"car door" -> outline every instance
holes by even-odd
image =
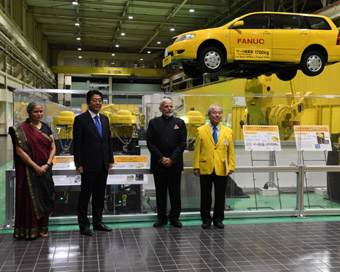
[[[235,61],[271,61],[272,33],[272,29],[270,29],[270,15],[271,14],[268,13],[254,14],[241,18],[240,21],[243,21],[243,25],[233,28],[232,26],[229,33],[230,41],[231,52]]]
[[[295,14],[273,14],[273,38],[272,59],[273,61],[284,62],[300,62],[301,55],[306,46],[311,35],[310,29],[306,28],[305,21],[301,15]]]

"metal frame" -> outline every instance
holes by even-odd
[[[277,166],[276,159],[275,150],[273,151],[269,151],[269,159],[254,159],[253,152],[255,151],[251,150],[250,153],[251,162],[251,166],[254,167],[254,162],[269,162],[269,166]],[[268,185],[268,187],[273,187],[271,186],[277,187],[280,206],[280,209],[282,209],[282,204],[281,200],[280,189],[278,173],[274,172],[275,173],[270,173],[271,175],[271,180]],[[258,207],[257,198],[256,185],[256,181],[255,174],[256,173],[252,172],[255,201],[255,207],[249,207],[248,209],[250,210],[254,208],[257,210],[260,208],[265,209],[273,209],[270,207]],[[275,178],[276,176],[277,186],[275,183]]]

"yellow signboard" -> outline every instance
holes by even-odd
[[[171,55],[168,56],[163,59],[163,67],[167,66],[167,65],[171,64]]]
[[[69,163],[73,162],[74,158],[73,160],[73,156],[55,156],[52,161],[54,165],[64,163]]]
[[[245,125],[243,128],[244,132],[260,132],[258,131],[264,132],[262,131],[267,132],[278,132],[278,127],[276,126],[264,126],[266,125],[261,126],[251,125],[253,126]]]
[[[235,48],[235,60],[254,60],[254,61],[259,60],[268,61],[266,60],[271,60],[271,49],[261,49],[243,48]]]
[[[114,159],[115,163],[129,163],[133,162],[136,163],[141,162],[146,163],[147,161],[147,156],[114,156]]]

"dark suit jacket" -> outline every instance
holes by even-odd
[[[93,172],[100,171],[103,167],[104,164],[107,169],[109,168],[109,163],[113,163],[113,153],[112,148],[111,135],[108,118],[105,116],[100,114],[100,119],[102,126],[102,139],[100,136],[96,126],[89,112],[87,111],[75,117],[73,128],[74,161],[76,167],[83,166],[83,170],[89,172]]]
[[[150,120],[146,134],[147,146],[151,154],[151,169],[153,173],[159,173],[171,171],[179,172],[183,170],[183,152],[186,146],[186,141],[187,133],[186,126],[183,120],[175,117],[171,117],[168,119],[166,119],[162,115],[161,117],[157,117]],[[168,157],[172,159],[174,163],[170,168],[164,167],[160,161],[162,157]]]

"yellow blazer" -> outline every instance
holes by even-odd
[[[228,169],[229,170],[235,171],[235,163],[234,144],[231,129],[220,124],[221,127],[218,142],[215,146],[211,131],[210,124],[202,126],[198,128],[196,137],[194,153],[193,165],[193,169],[200,169],[200,175],[207,175],[212,174],[214,168],[216,175],[221,176],[227,176],[226,165],[226,161],[227,159]]]

